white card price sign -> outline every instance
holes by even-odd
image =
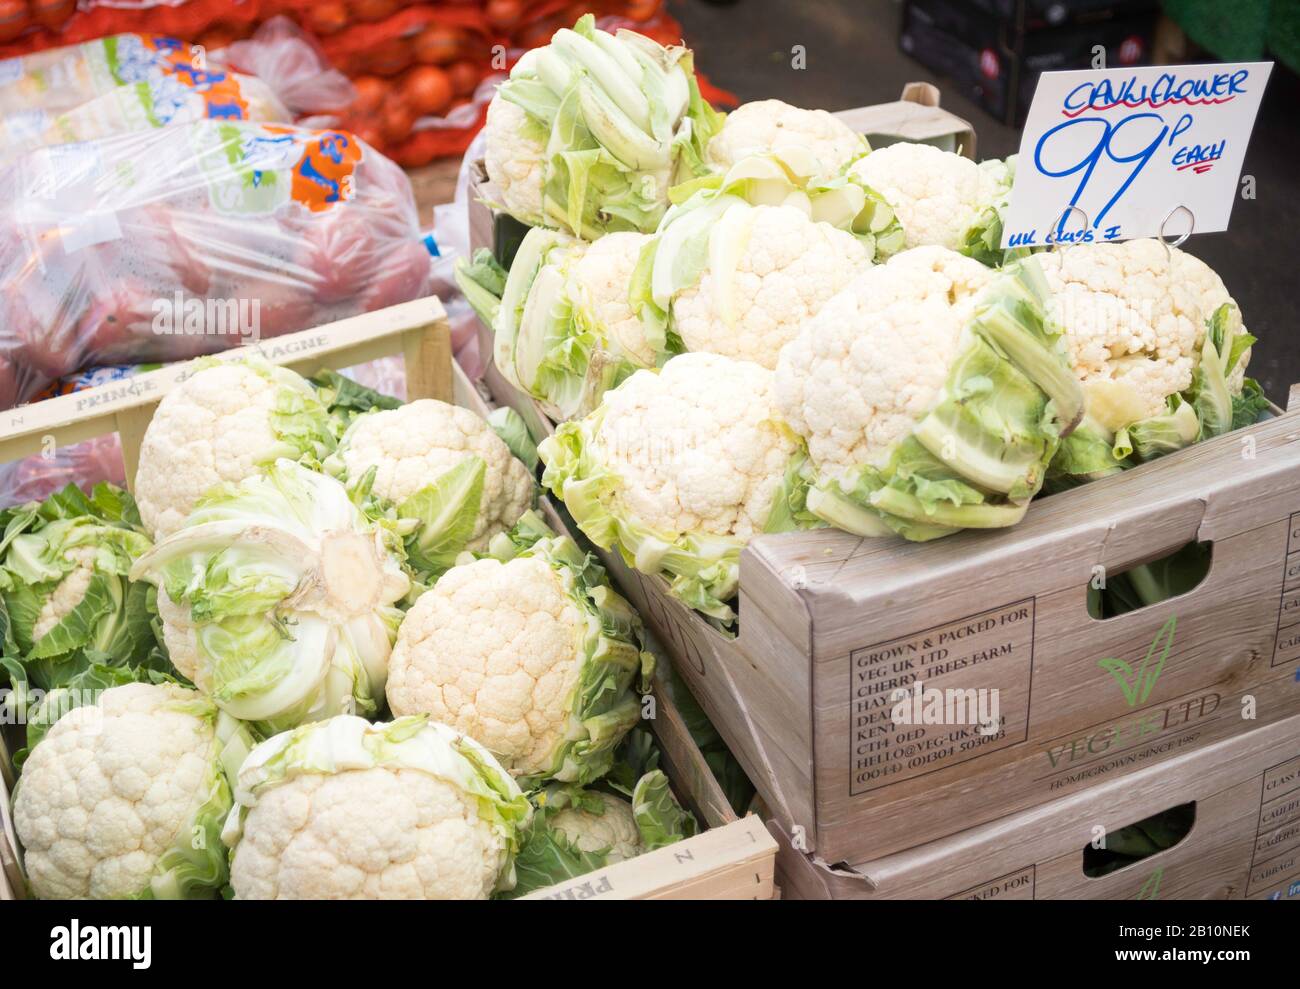
[[[1012,196],[1004,221],[1003,248],[1040,246],[1057,242],[1098,242],[1227,229],[1249,138],[1273,62],[1049,72],[1041,74],[1022,136]]]

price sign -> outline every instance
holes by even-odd
[[[1003,248],[1040,246],[1057,242],[1099,242],[1227,229],[1247,145],[1272,63],[1238,63],[1042,73],[1022,136],[1010,206],[1004,219]]]

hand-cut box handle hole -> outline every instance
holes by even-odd
[[[1095,567],[1088,584],[1087,602],[1089,614],[1095,619],[1111,619],[1187,593],[1204,581],[1211,567],[1213,552],[1213,543],[1193,541],[1159,558],[1141,563],[1120,571],[1108,571],[1100,566]]]
[[[1173,807],[1142,820],[1102,835],[1083,849],[1083,874],[1090,878],[1097,878],[1131,866],[1150,856],[1174,847],[1186,838],[1195,823],[1196,805],[1195,801]]]

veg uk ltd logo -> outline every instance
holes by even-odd
[[[157,335],[211,336],[236,336],[246,343],[254,343],[260,340],[261,308],[260,299],[230,298],[207,298],[187,297],[179,290],[170,297],[159,297],[152,301],[152,330]]]
[[[84,927],[74,917],[67,926],[56,926],[50,930],[50,958],[57,961],[114,960],[130,961],[134,970],[148,969],[151,964],[151,927],[142,925],[102,926],[89,925]]]
[[[1128,662],[1116,657],[1108,657],[1098,660],[1098,666],[1110,674],[1123,693],[1129,707],[1137,707],[1147,701],[1163,669],[1173,643],[1177,617],[1172,615],[1157,633],[1140,664],[1134,669]]]
[[[998,688],[940,688],[926,687],[917,679],[908,687],[896,688],[891,695],[891,717],[895,726],[937,725],[977,725],[980,735],[991,736],[1001,729],[1000,706],[1000,692]]]

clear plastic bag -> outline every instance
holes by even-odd
[[[253,38],[212,53],[185,41],[156,35],[121,34],[0,62],[0,163],[36,147],[97,139],[126,132],[208,119],[290,122],[294,114],[322,113],[346,107],[355,97],[349,80],[332,68],[301,30],[285,17],[278,17],[261,26]]]
[[[203,121],[32,151],[0,168],[0,382],[0,409],[29,400],[54,379],[88,366],[181,360],[355,315],[429,294],[431,259],[421,238],[410,183],[402,169],[346,131],[301,129],[279,124]]]

